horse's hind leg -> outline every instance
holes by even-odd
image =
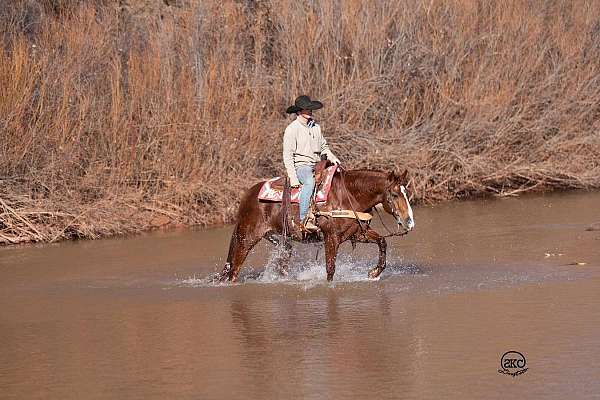
[[[235,228],[231,238],[227,262],[223,270],[220,275],[220,280],[223,281],[227,280],[232,281],[236,280],[240,269],[247,256],[250,251],[260,240],[263,236],[257,234],[253,226],[251,229],[249,226],[238,223]]]

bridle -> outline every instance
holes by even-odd
[[[384,202],[387,204],[391,211],[391,213],[396,219],[400,217],[396,207],[393,201],[391,198],[395,197],[399,197],[399,195],[394,193],[390,190],[387,190],[384,195]],[[374,208],[378,215],[380,221],[382,225],[388,233],[387,235],[381,235],[384,237],[401,236],[405,235],[410,231],[406,229],[403,231],[392,232],[385,224],[378,209],[376,207]]]
[[[391,211],[391,213],[395,218],[399,218],[399,214],[393,200],[392,199],[400,196],[396,193],[394,193],[390,190],[386,190],[385,194],[384,195],[384,202],[387,203],[387,204]]]

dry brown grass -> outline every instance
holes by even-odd
[[[412,189],[416,201],[429,202],[486,194],[509,195],[531,190],[600,187],[600,1],[490,1],[478,0],[419,1],[303,1],[289,0],[245,1],[121,1],[121,7],[110,1],[20,0],[0,5],[0,135],[0,244],[28,241],[51,241],[77,237],[90,238],[137,231],[159,226],[220,224],[232,220],[240,191],[260,179],[282,173],[281,136],[287,120],[283,110],[301,92],[322,99],[327,106],[317,114],[332,147],[348,167],[408,167],[413,174]]]

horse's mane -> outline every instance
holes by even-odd
[[[345,172],[349,173],[361,175],[372,176],[379,176],[384,175],[387,173],[385,172],[380,170],[374,169],[360,168],[358,169],[354,169],[348,170]]]
[[[356,169],[348,170],[342,173],[346,173],[345,182],[348,187],[360,189],[364,190],[373,189],[379,187],[383,181],[387,181],[388,173],[380,170],[370,169],[366,169]]]

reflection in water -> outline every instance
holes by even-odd
[[[267,398],[283,398],[289,396],[300,398],[320,398],[338,395],[371,396],[379,390],[374,384],[385,386],[385,393],[394,393],[393,387],[405,392],[410,388],[414,355],[412,325],[405,317],[393,323],[391,301],[385,292],[378,293],[372,300],[342,296],[336,291],[325,289],[321,297],[315,298],[311,296],[294,301],[268,302],[253,302],[249,304],[247,299],[234,299],[231,303],[231,315],[234,330],[239,333],[241,341],[241,370],[249,371],[253,396]]]
[[[353,253],[346,247],[339,258],[339,269],[334,284],[325,283],[322,253],[315,263],[314,247],[298,246],[291,279],[280,279],[266,272],[270,246],[263,244],[250,258],[244,285],[214,285],[204,278],[221,269],[230,228],[197,232],[151,235],[137,238],[0,249],[0,386],[3,399],[167,398],[190,399],[339,399],[518,398],[593,398],[600,390],[600,313],[596,312],[600,296],[600,256],[597,232],[584,230],[600,215],[599,194],[579,194],[494,201],[460,203],[414,210],[420,225],[406,238],[390,240],[390,263],[380,282],[366,281],[366,273],[376,260],[376,247],[361,246]],[[497,373],[499,358],[508,349],[525,353],[530,371],[515,379]],[[565,266],[574,261],[586,261],[586,266]]]

